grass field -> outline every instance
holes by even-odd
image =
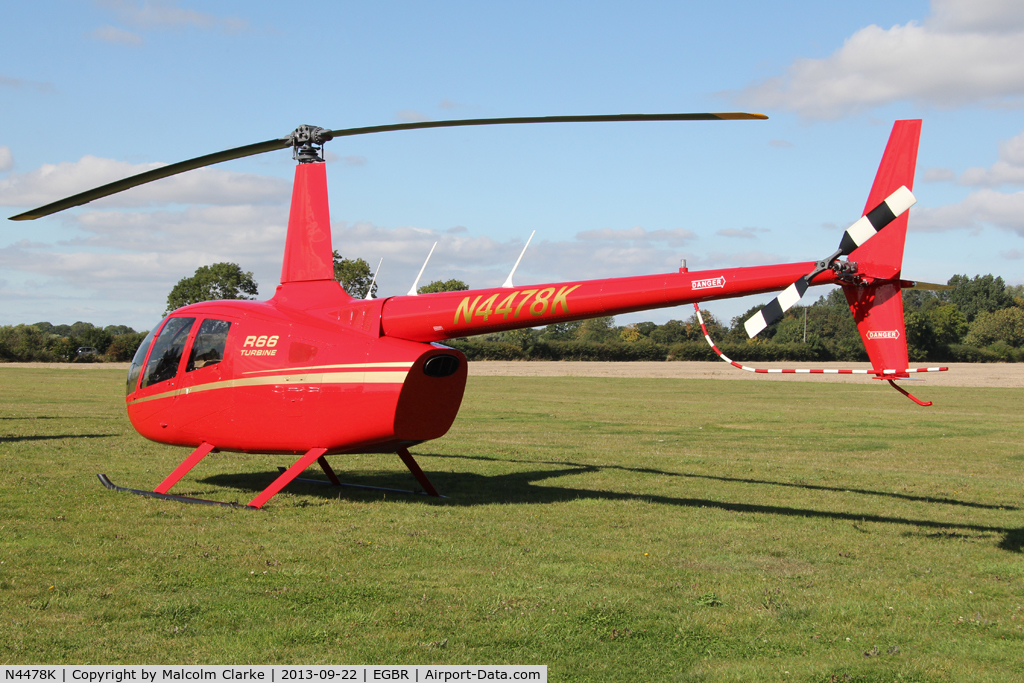
[[[334,663],[547,664],[551,680],[766,681],[1012,681],[1024,675],[1024,389],[928,388],[934,407],[922,409],[882,386],[626,379],[472,377],[460,417],[447,437],[412,449],[445,500],[293,484],[259,512],[177,504],[107,491],[94,476],[103,471],[120,485],[153,488],[188,452],[144,441],[133,432],[123,409],[123,372],[0,368],[0,663]],[[181,481],[174,493],[243,503],[275,476],[285,457],[214,454]],[[396,456],[336,456],[331,462],[345,481],[409,489],[413,481]]]

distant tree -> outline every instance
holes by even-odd
[[[342,257],[336,249],[333,253],[334,271],[335,279],[340,282],[343,288],[351,296],[355,298],[365,298],[368,290],[373,282],[371,295],[375,296],[377,291],[377,285],[374,281],[373,273],[368,263],[363,258],[349,259]]]
[[[68,360],[62,349],[57,349],[58,353],[54,353],[54,347],[60,346],[63,341],[60,337],[56,337],[42,333],[36,327],[28,325],[19,325],[0,327],[0,359],[18,362]]]
[[[791,343],[802,343],[804,338],[804,327],[805,313],[808,309],[804,307],[794,307],[780,320],[775,323],[776,332],[771,338],[772,343],[780,344]]]
[[[232,299],[254,299],[258,292],[258,286],[251,272],[243,272],[237,264],[224,262],[198,268],[192,277],[184,278],[177,283],[167,297],[167,308],[165,314],[189,304],[205,301]]]
[[[1024,309],[1016,307],[1011,307],[992,312],[981,312],[971,325],[970,330],[964,339],[965,344],[982,347],[1001,341],[1012,347],[1019,347],[1024,345]]]
[[[747,320],[761,310],[764,305],[757,305],[752,307],[742,314],[731,319],[731,322],[728,337],[731,341],[738,342],[746,341],[748,338],[744,324]],[[781,319],[772,322],[764,329],[755,337],[762,342],[772,339],[778,330]]]
[[[1014,305],[1024,308],[1024,284],[1021,285],[1007,286],[1005,291],[1014,301]]]
[[[926,310],[927,319],[930,325],[934,339],[935,345],[947,345],[960,343],[969,330],[969,326],[965,316],[957,306],[951,304],[935,305]]]
[[[903,307],[905,312],[927,312],[931,307],[943,303],[937,292],[927,290],[911,289],[902,290]]]
[[[76,351],[79,346],[78,342],[73,337],[68,336],[57,338],[49,349],[54,359],[60,361],[73,361],[76,357]]]
[[[418,288],[417,291],[420,294],[455,291],[464,291],[469,289],[468,285],[462,281],[457,279],[450,279],[445,281],[436,280]]]
[[[542,337],[547,341],[566,341],[576,339],[580,328],[582,325],[582,321],[573,321],[569,322],[564,322],[554,323],[547,325],[542,333]]]
[[[115,336],[127,334],[133,334],[136,332],[133,328],[123,325],[108,325],[102,330],[113,337]]]
[[[114,336],[105,353],[109,360],[119,362],[124,362],[132,360],[137,350],[147,333],[143,332],[137,333],[133,331],[131,332]]]
[[[604,316],[584,320],[577,332],[577,340],[589,342],[606,342],[610,341],[616,337],[616,330],[614,324],[614,318],[610,316]]]
[[[649,335],[651,339],[657,343],[666,345],[684,342],[690,340],[686,323],[679,320],[669,320],[664,324],[656,327]]]
[[[101,354],[106,353],[107,349],[112,341],[113,337],[102,329],[95,327],[87,323],[88,328],[82,329],[79,333],[74,335],[79,346],[90,347],[96,348]]]
[[[716,342],[720,341],[726,334],[728,330],[714,315],[707,311],[701,310],[701,316],[702,316],[709,335]],[[703,339],[703,334],[697,314],[695,312],[686,322],[687,337],[690,341]]]
[[[971,280],[965,275],[954,275],[947,283],[955,288],[939,293],[942,299],[957,306],[969,322],[973,322],[980,312],[992,312],[1015,305],[1013,297],[1007,292],[1003,278],[987,274],[983,276],[977,275]]]
[[[520,328],[522,329],[511,330],[504,333],[504,341],[517,347],[525,351],[531,346],[536,338],[533,330],[529,328]],[[454,291],[461,291],[459,290],[451,290]]]
[[[935,347],[935,340],[933,331],[927,316],[913,311],[904,313],[905,336],[910,360],[916,362],[923,361]]]
[[[637,328],[636,324],[630,324],[620,328],[619,335],[621,341],[628,343],[635,343],[644,337]]]
[[[866,353],[848,304],[842,289],[836,288],[818,299],[808,310],[808,335],[809,341],[812,334],[822,342],[834,359],[851,361],[868,359]]]
[[[652,332],[658,327],[655,323],[651,322],[641,322],[636,324],[635,325],[635,329],[644,337],[649,337]]]

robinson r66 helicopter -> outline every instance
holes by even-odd
[[[290,147],[297,162],[280,285],[268,301],[225,300],[192,304],[174,311],[148,335],[132,361],[127,382],[127,412],[136,431],[153,441],[192,448],[191,454],[152,491],[121,488],[99,475],[106,486],[147,496],[214,505],[233,505],[167,494],[175,483],[212,451],[299,455],[297,459],[247,505],[258,509],[315,461],[334,485],[342,485],[325,458],[334,454],[397,453],[429,496],[439,495],[407,449],[446,434],[459,410],[467,378],[467,360],[461,352],[438,343],[447,339],[787,289],[745,323],[751,337],[778,318],[813,285],[841,285],[878,379],[894,382],[933,368],[909,369],[900,289],[916,284],[901,279],[902,258],[920,133],[921,120],[898,121],[894,126],[862,216],[844,233],[838,250],[820,261],[640,276],[513,287],[510,278],[503,287],[366,300],[350,297],[335,280],[323,143],[339,137],[412,129],[505,124],[645,121],[765,120],[762,114],[720,113],[543,117],[435,121],[338,130],[301,126],[288,136],[192,159],[129,177],[15,216],[11,220],[35,219],[171,175],[238,158]]]

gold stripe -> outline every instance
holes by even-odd
[[[410,368],[414,364],[414,360],[409,362],[390,362],[368,363],[342,364],[331,365],[311,366],[288,368],[287,371],[316,370],[321,370],[351,368],[371,368],[375,367],[388,368]],[[281,372],[280,368],[269,370],[250,371],[242,374],[254,374],[272,372]]]
[[[409,372],[405,371],[384,372],[356,372],[316,373],[309,375],[284,375],[238,379],[212,382],[149,396],[131,401],[128,405],[212,390],[291,383],[305,385],[328,384],[402,384]]]

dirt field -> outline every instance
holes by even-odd
[[[864,383],[874,381],[863,375],[835,375],[757,374],[741,370],[723,362],[528,362],[477,361],[469,365],[470,376],[564,376],[609,377],[641,377],[683,379],[713,379],[759,381],[820,381]],[[949,364],[949,372],[920,373],[915,383],[923,385],[942,386],[1003,387],[1024,387],[1024,364],[961,364]],[[778,363],[764,367],[870,369],[868,363]],[[923,363],[913,367],[926,367]]]
[[[799,375],[757,374],[740,370],[723,362],[536,362],[474,361],[469,366],[470,376],[518,376],[641,377],[679,379],[713,379],[759,381],[823,381],[863,383],[873,381],[862,375]],[[940,386],[1003,387],[1024,387],[1024,364],[994,364],[950,364],[948,372],[921,373],[915,381],[923,385]],[[129,363],[72,364],[68,363],[12,363],[0,365],[0,368],[25,368],[36,367],[84,370],[116,369],[127,370]],[[868,363],[781,363],[765,367],[810,368],[836,368],[869,369]],[[925,367],[923,363],[914,367]]]

